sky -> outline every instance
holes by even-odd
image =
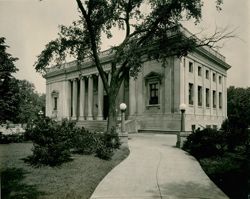
[[[57,37],[58,30],[58,24],[69,25],[78,18],[77,6],[75,1],[63,0],[0,0],[0,37],[6,37],[6,44],[10,46],[8,52],[20,59],[15,63],[19,70],[14,76],[19,79],[26,79],[35,84],[36,90],[40,93],[45,93],[46,82],[42,75],[36,72],[34,68],[34,64],[37,57],[44,48],[47,43]],[[208,35],[213,33],[216,28],[223,28],[227,27],[228,30],[234,30],[235,38],[225,41],[222,48],[218,51],[226,57],[226,62],[232,66],[228,73],[227,86],[233,85],[237,87],[250,87],[250,16],[249,12],[250,8],[250,0],[225,0],[220,12],[216,11],[214,0],[204,0],[203,14],[201,23],[195,26],[192,22],[185,23],[185,25],[191,32],[196,33],[203,29],[202,34]],[[119,31],[111,41],[105,40],[103,43],[103,49],[109,48],[112,44],[116,44],[121,38]]]

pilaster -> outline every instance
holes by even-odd
[[[72,116],[72,120],[76,120],[77,118],[77,81],[76,77],[73,81],[73,97],[72,101],[73,99],[72,109],[73,111]]]
[[[93,120],[93,115],[92,111],[93,107],[93,77],[94,76],[90,75],[88,77],[88,111],[87,120]]]
[[[81,77],[80,82],[80,103],[79,101],[80,105],[80,115],[79,119],[81,120],[85,120],[85,114],[84,116],[85,110],[85,94],[86,96],[85,91],[85,77]]]

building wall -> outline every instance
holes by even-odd
[[[180,72],[179,74],[180,69],[179,64],[180,64],[179,59],[169,58],[164,66],[160,63],[156,61],[151,61],[145,62],[141,71],[137,78],[137,79],[130,78],[130,86],[129,90],[130,94],[130,119],[134,119],[137,120],[138,129],[145,130],[170,131],[177,131],[180,126],[180,115],[178,109],[179,109],[180,95],[179,96],[180,90]],[[159,100],[159,105],[149,105],[148,100],[148,93],[147,76],[154,73],[160,75]]]
[[[197,128],[207,127],[208,124],[212,127],[218,126],[216,127],[220,128],[221,124],[227,115],[226,110],[227,99],[226,94],[226,70],[219,66],[213,62],[197,54],[191,54],[186,57],[182,58],[180,67],[181,69],[181,76],[184,78],[181,82],[181,91],[185,91],[180,93],[181,97],[181,102],[187,104],[186,115],[186,130],[191,130],[193,124]],[[193,84],[193,104],[189,104],[189,83]],[[201,86],[202,90],[202,105],[198,105],[198,86]],[[209,89],[209,107],[206,106],[206,89]],[[219,93],[221,93],[222,99],[222,107],[219,106]],[[216,107],[213,107],[213,90],[215,93],[215,101]],[[193,71],[191,73],[189,70],[189,63],[192,63],[193,67]],[[201,75],[198,74],[199,67],[201,67]],[[210,77],[206,78],[206,70],[209,74]],[[215,75],[215,80],[213,76],[213,75]]]
[[[170,131],[176,131],[180,130],[180,121],[181,117],[179,107],[179,105],[183,103],[187,105],[185,120],[186,124],[185,130],[190,131],[194,124],[196,128],[216,125],[218,128],[227,115],[226,76],[226,70],[217,63],[207,57],[197,53],[192,53],[185,57],[181,58],[176,58],[172,57],[167,59],[164,65],[156,61],[149,61],[144,63],[140,73],[135,80],[132,76],[122,84],[116,103],[117,103],[118,118],[120,117],[119,106],[120,102],[124,102],[129,106],[126,113],[129,120],[136,120],[137,128],[143,130]],[[72,115],[72,80],[78,78],[77,89],[78,90],[77,101],[79,107],[80,91],[80,74],[87,78],[88,75],[93,75],[93,104],[92,108],[93,116],[93,120],[97,119],[98,111],[98,82],[97,69],[92,65],[88,63],[82,67],[81,71],[73,65],[62,73],[55,71],[53,75],[47,76],[46,80],[46,112],[47,116],[55,118],[59,120],[63,118],[70,118]],[[159,104],[155,105],[149,105],[148,100],[149,91],[148,84],[152,79],[159,81]],[[87,116],[88,108],[88,82],[86,78],[85,87],[84,115]],[[58,111],[53,110],[54,91],[58,93]],[[193,104],[189,104],[189,83],[193,84]],[[198,105],[198,86],[202,86],[202,105]],[[209,102],[210,106],[206,108],[206,87],[210,92]],[[216,107],[213,107],[213,91],[216,91]],[[219,93],[222,93],[222,108],[219,107]],[[104,69],[109,72],[110,65],[106,63]],[[193,68],[192,72],[189,72],[189,63],[192,63]],[[201,67],[201,75],[198,75],[198,67]],[[209,70],[209,79],[206,78],[206,71]],[[215,82],[213,79],[213,74],[215,74]],[[76,114],[79,116],[79,112]]]

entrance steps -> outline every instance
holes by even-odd
[[[170,130],[165,130],[151,129],[138,129],[138,133],[152,133],[161,134],[165,134],[178,135],[176,134],[180,131]]]
[[[79,127],[83,127],[87,129],[95,131],[99,131],[104,132],[106,130],[107,126],[107,120],[85,120],[81,121],[77,121],[76,125]]]

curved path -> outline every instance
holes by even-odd
[[[126,159],[116,167],[101,181],[91,197],[91,199],[229,199],[207,176],[201,168],[198,162],[194,158],[183,151],[174,147],[176,140],[176,135],[141,134],[133,134],[129,136],[129,142],[130,154],[127,159]]]

